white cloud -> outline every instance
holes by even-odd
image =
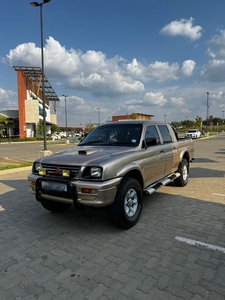
[[[132,62],[127,64],[126,69],[128,76],[131,76],[135,78],[140,78],[145,81],[149,80],[159,82],[164,82],[170,80],[177,80],[178,78],[179,65],[176,63],[172,63],[171,65],[167,62],[161,62],[157,61],[151,64],[145,66],[139,62],[138,63],[137,59],[133,59]]]
[[[190,60],[183,62],[183,66],[180,70],[178,63],[173,63],[156,61],[153,63],[144,65],[135,58],[130,62],[125,61],[125,59],[118,56],[108,59],[105,54],[100,51],[89,50],[85,53],[79,50],[72,49],[68,50],[52,37],[49,37],[44,48],[44,53],[45,73],[50,82],[62,87],[89,92],[93,95],[98,97],[102,96],[111,97],[116,97],[124,95],[130,95],[136,93],[142,93],[145,89],[144,82],[153,81],[161,83],[167,81],[178,80],[180,76],[191,76],[196,63]],[[34,43],[26,43],[18,46],[14,49],[9,51],[7,57],[7,61],[10,66],[18,65],[21,66],[40,66],[41,62],[40,57],[40,48],[37,48]]]
[[[178,80],[181,75],[186,76],[191,76],[194,70],[196,63],[192,60],[188,60],[184,61],[181,70],[178,63],[174,63],[170,64],[167,62],[161,62],[157,61],[151,64],[145,66],[139,62],[138,62],[136,58],[131,61],[133,62],[127,64],[126,69],[127,75],[132,77],[141,79],[144,81],[149,81],[163,82],[167,81]]]
[[[210,40],[209,40],[207,44],[209,45],[207,49],[207,53],[211,59],[208,62],[208,63],[203,66],[201,71],[200,74],[203,80],[206,80],[212,82],[224,82],[225,80],[225,30],[220,30],[218,34],[217,34]]]
[[[18,108],[17,99],[17,93],[14,92],[10,90],[5,90],[0,87],[0,106],[1,110],[17,109]]]
[[[219,33],[215,35],[212,39],[208,41],[208,45],[209,45],[207,50],[207,54],[212,58],[218,60],[223,59],[221,60],[225,59],[225,30],[219,30]]]
[[[176,98],[175,97],[171,97],[170,102],[169,100],[170,104],[171,104],[175,107],[180,106],[182,106],[186,104],[186,100],[185,102],[184,98],[180,97]]]
[[[183,62],[182,67],[182,71],[185,76],[191,76],[194,70],[196,63],[192,60],[187,60]]]
[[[164,97],[162,93],[147,92],[141,99],[135,100],[133,99],[126,102],[126,105],[135,107],[136,105],[140,107],[158,106],[160,107],[166,104],[167,102],[167,101]]]
[[[176,63],[172,63],[170,66],[168,62],[160,62],[156,61],[154,64],[150,64],[146,69],[146,77],[150,77],[159,82],[163,82],[169,80],[177,80],[178,78],[177,73],[179,69],[179,65]]]
[[[34,43],[25,43],[19,45],[14,49],[9,51],[9,53],[7,56],[7,60],[10,66],[16,65],[17,66],[31,66],[29,65],[35,66],[39,66],[41,61],[40,58],[41,53],[41,49],[36,47]]]
[[[130,64],[129,62],[126,67],[127,74],[133,76],[135,78],[144,78],[145,69],[144,64],[143,66],[140,62],[139,63],[135,57]]]
[[[120,65],[124,60],[117,56],[111,59],[107,59],[104,53],[91,50],[84,53],[72,49],[68,51],[60,45],[60,43],[50,36],[46,43],[44,50],[45,73],[49,80],[56,80],[59,78],[58,85],[78,90],[91,92],[94,96],[103,96],[114,97],[120,95],[127,95],[144,91],[144,84],[138,80],[134,80],[130,77],[124,74],[124,68]],[[35,47],[35,44],[31,43],[26,43],[16,47],[15,49],[11,50],[7,56],[7,60],[10,66],[16,65],[27,66],[40,66],[40,49]]]
[[[201,37],[202,33],[201,34],[202,28],[202,27],[198,25],[197,26],[193,26],[193,21],[195,20],[191,17],[190,19],[186,19],[182,18],[181,20],[172,21],[172,22],[164,26],[160,31],[161,34],[163,34],[171,36],[178,36],[178,35],[187,37],[188,38],[193,41],[198,39]]]
[[[225,80],[225,60],[212,60],[207,63],[209,64],[204,65],[200,74],[204,80],[206,80],[212,82],[224,82]]]

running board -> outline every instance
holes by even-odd
[[[181,174],[177,172],[175,173],[174,173],[166,178],[165,178],[158,182],[153,185],[150,186],[144,190],[144,194],[146,195],[150,195],[154,193],[157,190],[163,186],[164,186],[172,182],[181,175]]]

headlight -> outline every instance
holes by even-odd
[[[42,166],[40,162],[35,162],[33,166],[33,170],[37,172],[40,171],[38,170],[42,168]]]
[[[102,168],[100,167],[96,167],[86,166],[88,167],[83,166],[81,169],[81,175],[82,173],[81,177],[84,179],[101,179],[102,177]]]
[[[90,176],[93,177],[97,178],[101,178],[102,174],[102,171],[100,167],[92,167],[90,170]]]

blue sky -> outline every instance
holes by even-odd
[[[58,125],[65,125],[64,94],[68,95],[67,100],[68,125],[72,125],[98,122],[98,107],[100,107],[100,122],[110,119],[112,114],[143,113],[154,115],[155,120],[178,121],[188,119],[193,120],[198,116],[206,118],[207,91],[209,94],[209,115],[216,117],[223,117],[225,108],[225,2],[220,0],[95,0],[52,0],[43,6],[44,51],[45,74],[60,99],[57,108]],[[17,79],[13,66],[41,66],[40,37],[40,9],[30,5],[29,0],[6,0],[1,7],[0,18],[0,110],[17,109]]]

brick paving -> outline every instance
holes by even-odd
[[[0,299],[9,300],[30,300],[93,299],[146,300],[202,299],[217,300],[225,300],[225,253],[199,245],[184,243],[174,238],[181,237],[225,248],[225,134],[216,137],[195,142],[195,161],[191,164],[189,184],[184,188],[169,186],[164,187],[156,193],[145,199],[143,213],[137,225],[129,230],[120,230],[109,223],[106,212],[89,209],[82,212],[71,209],[61,214],[54,214],[44,210],[28,192],[27,177],[29,170],[15,170],[10,173],[0,172]]]

